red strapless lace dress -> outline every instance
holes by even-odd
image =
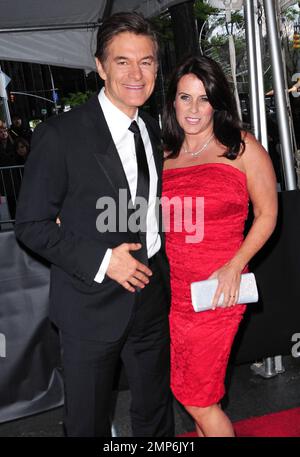
[[[241,304],[230,308],[219,308],[199,313],[195,313],[192,307],[190,295],[190,284],[195,281],[204,280],[233,257],[243,241],[244,224],[248,213],[248,194],[246,184],[246,175],[231,165],[220,163],[213,163],[174,169],[165,170],[163,177],[163,198],[179,197],[181,202],[185,196],[183,224],[178,215],[178,204],[168,204],[162,200],[166,234],[166,249],[170,264],[172,299],[170,317],[171,345],[171,387],[176,398],[184,405],[204,407],[217,403],[225,394],[224,383],[225,373],[232,344],[246,306]],[[187,242],[187,236],[194,237],[194,242]],[[197,229],[192,232],[191,227],[197,222]],[[204,202],[204,210],[201,217],[201,206]]]

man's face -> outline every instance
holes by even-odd
[[[22,122],[21,118],[14,118],[13,117],[12,122],[15,127],[21,127],[22,123]]]
[[[24,157],[27,155],[27,150],[26,146],[22,143],[20,142],[17,147],[17,150],[16,151],[19,156]]]
[[[2,123],[0,126],[0,140],[2,140],[2,141],[7,139],[8,137],[8,130],[5,124]]]
[[[111,102],[131,118],[133,117],[138,107],[143,105],[152,93],[154,88],[157,70],[157,64],[155,44],[149,36],[138,35],[128,32],[124,32],[115,36],[108,45],[106,52],[107,56],[106,60],[102,63],[96,58],[97,69],[100,76],[105,82],[105,93]]]

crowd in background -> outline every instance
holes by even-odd
[[[0,120],[0,167],[19,165],[23,165],[25,162],[30,150],[30,142],[32,133],[30,129],[23,125],[22,118],[18,115],[14,115],[12,118],[12,123],[9,129],[5,121]]]
[[[12,123],[9,129],[5,121],[0,120],[0,220],[13,220],[15,217],[16,203],[19,192],[22,179],[23,168],[30,151],[30,143],[32,132],[30,128],[25,126],[22,119],[19,115],[14,115],[12,118]],[[4,208],[5,202],[7,205],[8,215]]]

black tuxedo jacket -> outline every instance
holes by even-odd
[[[119,189],[125,189],[130,196],[126,176],[96,95],[86,103],[60,116],[51,118],[38,126],[33,136],[31,153],[26,166],[17,209],[15,230],[18,239],[33,251],[50,261],[51,265],[50,306],[50,317],[61,330],[78,337],[104,341],[114,341],[120,338],[126,327],[131,315],[135,294],[127,291],[117,283],[106,276],[101,284],[96,283],[94,279],[107,248],[113,248],[124,242],[139,242],[139,234],[130,232],[110,232],[100,233],[95,226],[99,211],[96,207],[96,201],[102,196],[111,196],[117,203]],[[140,113],[146,125],[152,145],[158,176],[158,198],[161,193],[162,153],[159,148],[160,140],[159,126],[153,119],[144,113]],[[162,259],[162,272],[168,289],[168,272],[166,259]],[[60,228],[55,222],[58,215],[61,220]]]

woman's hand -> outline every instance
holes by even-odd
[[[237,303],[239,292],[241,277],[241,269],[230,261],[222,267],[214,272],[208,279],[218,279],[218,286],[213,299],[212,307],[213,311],[218,305],[221,294],[223,294],[223,301],[222,306],[225,307],[233,306]]]

